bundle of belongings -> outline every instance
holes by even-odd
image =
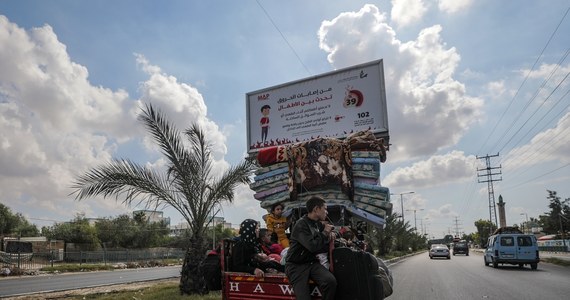
[[[294,144],[277,146],[261,149],[257,155],[257,161],[260,166],[255,173],[254,182],[250,184],[250,188],[255,191],[254,198],[259,200],[262,208],[269,210],[273,204],[283,203],[285,215],[290,214],[292,210],[304,208],[306,201],[313,196],[319,196],[326,200],[330,212],[336,209],[343,217],[346,213],[359,220],[368,222],[379,227],[383,227],[385,216],[391,214],[392,208],[389,196],[389,189],[380,185],[380,163],[386,161],[386,150],[383,139],[377,138],[369,131],[360,131],[350,135],[343,140],[332,138],[320,138]]]

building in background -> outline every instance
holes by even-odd
[[[169,227],[170,225],[170,218],[166,218],[164,217],[164,213],[162,211],[146,210],[135,210],[137,211],[133,211],[133,218],[134,218],[139,214],[144,214],[145,220],[150,223],[161,222],[165,222]]]

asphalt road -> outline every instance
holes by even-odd
[[[531,270],[529,266],[521,269],[517,266],[501,265],[496,269],[484,266],[482,254],[473,252],[468,256],[459,255],[452,256],[450,260],[444,259],[436,259],[430,260],[427,252],[402,260],[390,266],[394,279],[394,293],[387,299],[391,300],[409,299],[498,299],[502,300],[545,299],[567,299],[570,294],[570,268],[542,262],[538,264],[538,270]]]
[[[534,271],[527,266],[520,270],[518,266],[500,265],[498,269],[484,266],[482,254],[473,251],[470,256],[456,255],[449,260],[443,259],[429,259],[427,252],[400,260],[389,266],[392,271],[394,279],[394,293],[387,299],[391,300],[404,299],[460,299],[464,300],[475,299],[498,299],[505,300],[514,299],[518,300],[531,299],[566,299],[570,293],[570,268],[541,262],[538,266],[538,270]],[[181,266],[123,270],[22,277],[11,277],[0,279],[0,298],[37,293],[67,290],[106,285],[174,278],[179,277]]]
[[[0,298],[36,293],[58,291],[116,284],[155,280],[162,279],[171,278],[180,276],[181,266],[172,266],[170,267],[164,267],[137,269],[132,269],[109,271],[78,273],[74,273],[55,275],[14,277],[0,279]]]

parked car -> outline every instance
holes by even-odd
[[[447,246],[442,244],[434,244],[433,246],[432,244],[430,251],[429,250],[429,255],[430,259],[433,259],[435,257],[446,257],[447,259],[451,259],[450,252]]]
[[[490,263],[494,268],[498,268],[498,264],[507,264],[518,265],[521,269],[526,264],[530,265],[531,269],[536,270],[540,260],[538,247],[535,235],[523,234],[519,231],[508,231],[504,230],[489,237],[487,247],[484,254],[484,263],[487,267]]]
[[[467,256],[469,256],[469,247],[467,242],[465,241],[460,241],[453,244],[453,254],[454,256],[457,254],[464,254]]]

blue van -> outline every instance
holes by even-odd
[[[492,264],[494,268],[498,268],[498,264],[505,264],[518,265],[521,269],[526,264],[530,265],[532,270],[536,270],[539,262],[539,252],[536,238],[534,235],[524,234],[517,230],[515,231],[504,231],[495,232],[488,240],[487,247],[484,254],[484,262],[485,266]]]

